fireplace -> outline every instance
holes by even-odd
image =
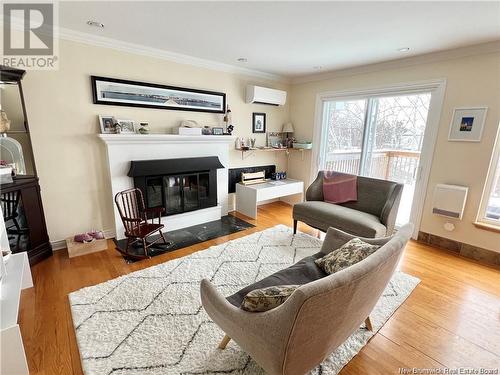
[[[165,207],[164,216],[169,216],[197,210],[217,206],[217,169],[224,168],[216,155],[208,157],[132,161],[128,175],[134,179],[134,185],[142,191],[147,208]]]
[[[118,211],[113,203],[114,196],[119,192],[128,189],[133,188],[136,183],[134,175],[143,180],[142,185],[145,198],[147,194],[145,177],[156,177],[164,175],[185,174],[190,171],[203,172],[216,168],[216,174],[212,173],[216,182],[215,187],[210,180],[210,191],[216,195],[217,206],[161,217],[161,223],[165,225],[164,231],[167,232],[209,222],[218,220],[223,216],[227,215],[229,206],[228,187],[228,169],[222,166],[229,165],[229,152],[236,138],[223,135],[184,136],[172,134],[99,134],[99,138],[106,147],[110,182],[109,200],[105,206],[113,211],[112,227],[104,227],[110,237],[114,236],[119,240],[125,238],[123,225]],[[188,162],[193,159],[204,160],[208,157],[215,157],[216,165],[202,166],[191,162],[188,169],[181,164],[181,168],[174,171],[160,170],[160,163],[170,168],[170,161],[161,163],[165,160],[170,160],[179,166],[177,160],[182,159]],[[149,161],[146,165],[137,161]]]

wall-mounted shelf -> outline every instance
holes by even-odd
[[[250,156],[255,152],[285,152],[287,156],[288,155],[292,152],[300,152],[303,160],[303,157],[304,151],[307,151],[311,149],[289,148],[254,148],[246,149],[236,148],[236,150],[241,152],[241,156],[242,160]]]

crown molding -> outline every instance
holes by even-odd
[[[401,68],[418,65],[448,60],[483,54],[500,52],[500,41],[493,41],[469,46],[436,52],[418,55],[410,57],[371,64],[357,66],[325,72],[295,77],[291,79],[291,84],[295,85],[332,79],[342,77],[375,72],[385,70]]]
[[[113,49],[129,53],[161,59],[181,64],[190,65],[207,69],[235,74],[248,76],[266,80],[288,83],[289,79],[283,76],[278,75],[218,62],[211,60],[199,58],[169,51],[145,46],[100,36],[84,33],[64,28],[59,28],[59,38],[75,42],[106,48]]]
[[[189,65],[222,72],[252,77],[264,80],[274,81],[284,83],[289,83],[290,79],[286,77],[279,75],[246,68],[182,54],[161,49],[150,47],[92,34],[77,31],[61,27],[56,27],[55,34],[57,38],[74,42],[105,48],[112,49],[133,54],[161,59],[181,64]],[[23,24],[19,19],[11,18],[10,22],[14,29],[22,30]],[[2,16],[2,23],[4,21]]]

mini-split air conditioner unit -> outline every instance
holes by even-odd
[[[267,105],[281,106],[285,104],[286,100],[287,92],[285,91],[279,90],[258,86],[248,85],[246,89],[246,102],[248,103],[269,104]]]
[[[437,184],[434,191],[433,199],[432,212],[438,215],[461,220],[462,218],[469,188],[462,186],[443,184]]]

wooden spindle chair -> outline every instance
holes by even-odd
[[[14,225],[18,233],[21,233],[21,228],[17,219],[19,215],[18,209],[20,200],[20,191],[13,191],[11,192],[3,193],[0,199],[2,207],[3,217],[5,223],[11,220],[13,225],[8,226],[8,224],[6,229],[10,229]]]
[[[148,248],[157,242],[161,240],[168,246],[170,244],[166,240],[162,232],[164,226],[161,222],[161,213],[165,210],[163,207],[151,208],[146,208],[144,202],[142,191],[136,188],[132,188],[115,194],[115,202],[125,229],[125,235],[127,239],[126,249],[124,251],[118,247],[116,249],[125,255],[140,258],[149,258]],[[144,256],[135,254],[129,252],[130,246],[141,240],[144,251]],[[157,231],[160,237],[149,243],[146,239],[156,233]],[[158,222],[154,223],[156,218]],[[150,219],[147,215],[151,215]],[[147,220],[151,219],[151,223]]]

